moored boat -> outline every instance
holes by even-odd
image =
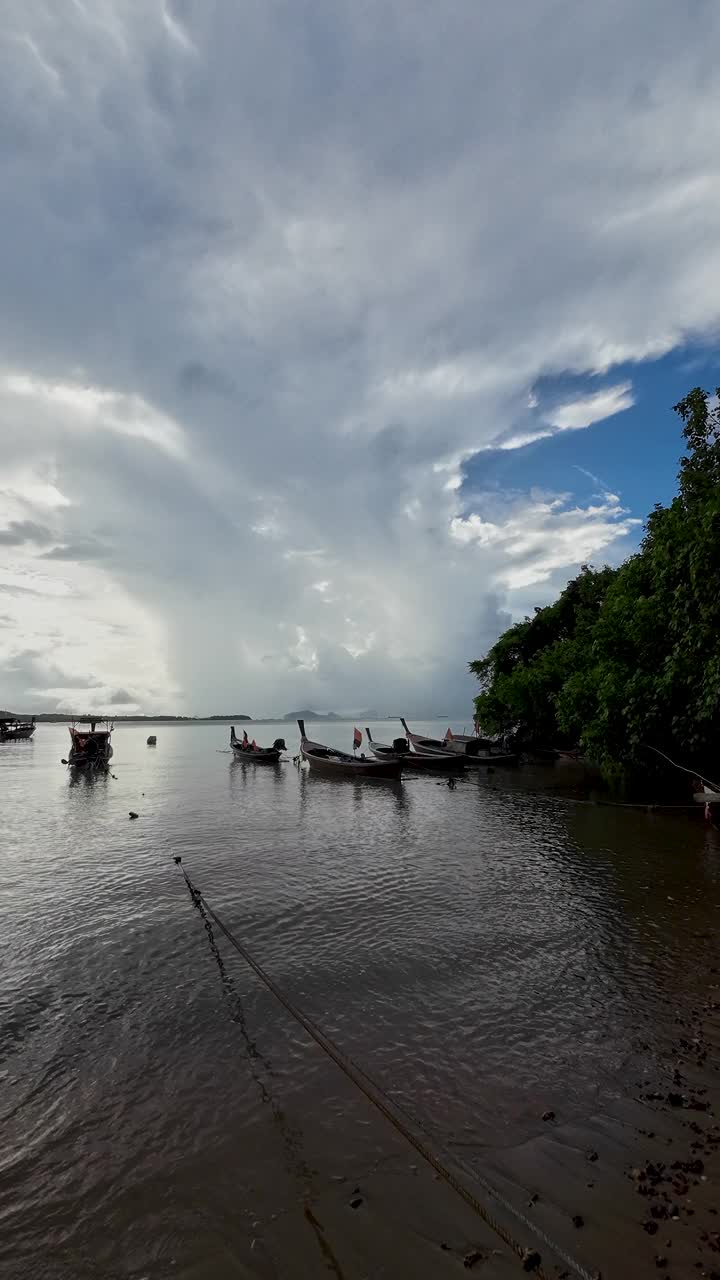
[[[714,789],[703,783],[701,790],[695,792],[693,798],[695,802],[705,804],[720,804],[720,791]]]
[[[454,734],[449,726],[442,743],[445,748],[457,754],[471,754],[484,749],[490,751],[498,745],[497,740],[481,736],[478,731],[471,735],[465,734]]]
[[[0,743],[25,740],[31,739],[35,731],[35,717],[23,720],[15,717],[0,720]]]
[[[436,754],[412,752],[407,738],[397,738],[389,745],[376,742],[372,737],[370,729],[366,727],[366,733],[370,750],[375,758],[381,760],[399,760],[402,768],[417,771],[425,771],[451,773],[458,773],[464,770],[465,762],[462,756],[445,752]]]
[[[73,768],[83,768],[99,770],[106,769],[113,754],[113,750],[110,739],[114,726],[108,721],[100,721],[107,726],[103,729],[97,729],[98,720],[90,719],[88,729],[82,727],[84,722],[74,723],[69,728],[71,740],[71,749],[67,760],[61,761]]]
[[[304,720],[298,720],[301,738],[300,747],[300,754],[308,763],[312,771],[328,776],[398,780],[401,775],[402,761],[398,758],[368,760],[364,755],[360,757],[343,752],[312,741],[306,737]]]
[[[151,746],[156,746],[157,742],[157,738],[156,735],[150,735],[147,739],[146,745]]]
[[[461,758],[467,766],[480,768],[492,766],[515,765],[519,758],[517,753],[499,751],[481,752],[481,739],[474,738],[466,744],[465,751],[460,753],[450,749],[444,741],[414,734],[410,731],[404,718],[400,717],[401,721],[411,748],[420,755],[430,756],[439,754],[452,758]]]
[[[258,746],[254,740],[250,742],[245,731],[242,740],[237,737],[234,726],[231,726],[230,743],[235,758],[249,763],[264,764],[274,764],[280,760],[282,751],[288,750],[283,738],[277,738],[271,747],[263,748]]]

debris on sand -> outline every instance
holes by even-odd
[[[474,1249],[467,1253],[464,1258],[463,1264],[466,1269],[471,1269],[479,1262],[484,1261],[484,1256],[480,1250]]]

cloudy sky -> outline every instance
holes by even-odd
[[[92,708],[281,714],[294,706],[465,714],[474,688],[465,668],[511,619],[550,599],[581,562],[618,562],[637,542],[648,507],[671,496],[681,438],[669,406],[697,381],[715,385],[715,340],[720,312],[720,10],[714,0],[604,0],[463,0],[8,0],[0,31],[0,705],[19,710]]]

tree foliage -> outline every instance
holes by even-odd
[[[720,414],[717,398],[697,387],[674,408],[682,420],[687,450],[680,463],[679,492],[668,508],[658,504],[648,518],[640,550],[618,569],[584,567],[554,603],[506,630],[484,658],[469,664],[481,683],[476,705],[477,716],[486,732],[513,732],[526,745],[578,745],[611,776],[627,775],[650,764],[647,747],[653,746],[702,770],[720,772]]]

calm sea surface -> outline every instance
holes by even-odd
[[[447,1192],[289,1018],[220,937],[225,981],[172,855],[177,853],[212,905],[293,998],[435,1134],[474,1165],[533,1139],[549,1106],[579,1129],[635,1091],[636,1063],[662,1058],[677,1004],[690,999],[715,932],[720,889],[720,835],[694,820],[579,805],[538,789],[544,777],[530,770],[471,776],[452,790],[429,775],[394,784],[320,780],[286,762],[275,768],[246,767],[227,754],[228,726],[118,726],[112,777],[72,783],[60,760],[69,746],[66,727],[40,725],[33,743],[0,745],[0,1274],[4,1277],[85,1278],[446,1275],[442,1231],[466,1241]],[[352,725],[310,728],[313,737],[349,747]],[[251,730],[264,745],[281,733],[295,753],[297,729],[264,725]],[[499,1254],[482,1275],[506,1274]],[[395,727],[377,725],[376,736],[389,741]],[[157,749],[144,745],[149,730],[158,733]]]

